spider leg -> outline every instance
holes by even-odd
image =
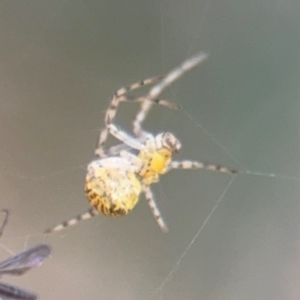
[[[135,169],[140,169],[138,168],[142,167],[143,163],[137,156],[125,150],[121,150],[123,151],[120,151],[120,157],[127,159],[125,160],[131,163],[131,165],[135,166]]]
[[[149,205],[153,215],[162,231],[166,233],[168,230],[167,226],[164,221],[162,217],[154,199],[154,196],[149,186],[143,185],[142,188],[145,195],[145,197]]]
[[[2,236],[5,228],[8,222],[9,212],[7,209],[3,209],[2,212],[5,213],[5,217],[2,224],[0,228],[0,237]]]
[[[134,164],[138,158],[134,155],[130,153],[127,154],[130,155],[136,158],[136,159],[132,159],[126,160],[119,156],[115,157],[109,157],[102,159],[98,159],[93,161],[88,165],[87,169],[89,174],[93,174],[93,176],[97,176],[94,172],[100,169],[100,168],[111,169],[119,169],[127,171],[130,171],[135,172],[134,165],[132,164],[133,160],[134,160]],[[120,154],[126,152],[126,151],[122,150]],[[137,163],[140,164],[140,162]]]
[[[116,92],[111,100],[105,116],[105,126],[100,132],[97,144],[97,148],[95,152],[99,157],[105,157],[105,151],[102,150],[103,146],[104,145],[106,141],[108,136],[109,130],[108,126],[113,123],[114,120],[117,112],[118,107],[121,102],[133,102],[142,103],[146,101],[145,97],[137,97],[129,95],[124,96],[125,90],[127,88],[122,88]],[[154,98],[150,100],[148,101],[150,101],[154,104],[165,106],[171,109],[179,109],[179,107],[175,104],[163,99]]]
[[[110,133],[117,139],[123,142],[124,143],[120,144],[117,145],[110,148],[106,151],[100,143],[99,142],[98,146],[95,151],[95,155],[101,158],[104,158],[108,156],[115,151],[119,151],[118,150],[123,148],[123,146],[121,145],[125,144],[131,148],[139,150],[141,149],[143,145],[139,141],[139,140],[134,138],[125,132],[117,128],[114,124],[111,124],[101,131],[101,135],[105,132],[106,137],[108,133]],[[120,153],[115,153],[118,154]]]
[[[131,147],[123,143],[122,143],[112,146],[109,148],[105,150],[105,154],[104,153],[101,155],[105,155],[106,156],[104,157],[116,156],[120,155],[120,152],[124,150],[127,151],[128,151],[132,148]]]
[[[156,76],[158,77],[154,77],[150,78],[137,82],[125,87],[123,87],[116,91],[110,101],[110,104],[106,112],[105,119],[105,125],[106,125],[101,131],[98,140],[97,144],[97,148],[95,152],[99,157],[103,157],[101,155],[102,152],[104,158],[106,156],[104,151],[98,150],[100,151],[96,151],[101,148],[102,148],[107,139],[108,134],[107,125],[113,121],[116,114],[116,111],[119,104],[119,102],[126,101],[133,101],[134,96],[130,99],[126,100],[126,96],[125,98],[124,95],[132,91],[140,88],[144,86],[157,83],[162,77],[160,76]],[[139,102],[141,101],[136,101]]]
[[[196,161],[193,161],[186,160],[182,161],[172,161],[169,166],[168,165],[167,171],[169,171],[173,169],[203,169],[213,171],[215,171],[228,174],[236,174],[237,172],[236,170],[230,169],[229,168],[218,165],[208,164]]]
[[[73,226],[84,220],[87,220],[94,217],[95,216],[100,214],[101,213],[94,208],[90,208],[87,212],[80,214],[75,217],[63,222],[56,226],[52,228],[50,228],[44,231],[44,234],[49,234],[51,233],[60,231],[67,228],[68,227]]]
[[[164,90],[166,88],[181,77],[187,72],[192,69],[205,60],[208,56],[205,52],[201,52],[196,55],[184,61],[184,62],[174,69],[167,75],[160,80],[155,86],[151,88],[147,96],[145,98],[149,101],[144,101],[141,105],[141,107],[135,118],[133,122],[133,131],[135,135],[139,137],[143,136],[147,134],[142,128],[142,124],[151,108],[153,103],[153,99],[157,98]]]
[[[118,127],[113,124],[109,124],[108,127],[109,133],[114,136],[114,137],[130,147],[130,148],[135,149],[140,151],[144,149],[146,146],[147,150],[147,151],[155,149],[155,140],[151,134],[148,135],[146,143],[139,138],[136,138],[131,136],[124,131],[117,128]],[[97,154],[103,149],[99,148],[101,149],[96,149],[96,154]],[[116,145],[115,147],[120,147],[121,149],[121,143],[120,145]]]
[[[148,78],[138,82],[132,84],[121,88],[116,91],[115,94],[119,96],[121,96],[128,93],[132,91],[140,88],[147,85],[151,85],[156,83],[160,81],[163,77],[164,76],[157,76],[149,78]]]
[[[141,150],[143,148],[143,144],[137,139],[131,136],[124,131],[120,129],[118,129],[116,125],[112,124],[109,124],[107,128],[110,134],[114,136],[117,139],[121,141],[125,144],[132,148],[137,150]],[[96,150],[96,154],[98,154],[101,149],[101,148]]]

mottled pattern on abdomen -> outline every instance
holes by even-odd
[[[110,216],[122,216],[128,214],[138,202],[141,191],[141,184],[136,177],[136,175],[131,171],[112,168],[107,168],[101,167],[88,172],[86,177],[85,190],[88,200],[92,206],[105,215]]]

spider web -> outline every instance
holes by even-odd
[[[3,278],[7,282],[38,292],[42,299],[250,299],[299,299],[299,190],[300,174],[299,145],[299,37],[299,2],[290,0],[282,2],[254,1],[128,1],[115,5],[108,1],[75,1],[1,2],[0,34],[3,45],[1,50],[0,129],[2,140],[0,147],[1,207],[11,209],[10,220],[0,244],[0,260],[40,242],[52,244],[54,251],[53,257],[38,270],[33,270],[21,278]],[[237,169],[239,173],[233,176],[203,171],[175,171],[166,175],[154,189],[158,205],[170,229],[168,234],[161,233],[145,201],[141,201],[129,217],[117,219],[98,217],[65,231],[46,237],[41,233],[47,228],[86,210],[88,206],[83,190],[86,165],[93,159],[93,150],[109,97],[116,88],[153,75],[163,74],[188,57],[202,50],[210,53],[209,60],[186,75],[164,93],[163,97],[184,107],[182,111],[176,112],[155,106],[144,124],[148,131],[168,130],[176,134],[183,144],[183,150],[177,159],[190,159],[210,162]],[[117,116],[117,123],[128,130],[137,106],[123,104]]]

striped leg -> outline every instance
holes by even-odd
[[[168,170],[166,171],[169,171],[173,169],[203,169],[213,171],[215,171],[228,174],[236,174],[237,172],[236,170],[230,169],[222,166],[210,164],[206,164],[201,162],[185,160],[186,161],[172,161],[168,167]]]
[[[152,100],[157,98],[164,90],[166,88],[181,77],[187,72],[192,69],[205,60],[208,56],[206,53],[202,52],[186,60],[181,64],[170,72],[169,74],[164,77],[153,87],[151,89],[147,96],[145,97],[148,101],[143,102],[140,109],[133,122],[133,131],[136,136],[142,137],[146,134],[142,128],[142,124],[152,106]]]
[[[110,124],[107,128],[110,134],[116,138],[117,139],[121,141],[125,144],[132,148],[137,150],[141,150],[143,148],[143,144],[137,139],[131,136],[124,131],[121,130],[117,128],[114,124]],[[99,152],[95,152],[97,153]]]
[[[116,156],[120,155],[120,152],[124,150],[126,151],[130,151],[131,147],[123,143],[122,143],[112,146],[109,148],[105,150],[105,156],[108,157],[112,156]]]
[[[115,118],[117,111],[120,102],[132,102],[141,103],[145,102],[145,97],[136,97],[129,95],[124,95],[126,88],[122,88],[116,92],[110,102],[110,104],[106,112],[105,119],[105,127],[101,131],[98,139],[97,148],[94,153],[101,158],[106,156],[103,146],[107,139],[109,131],[108,128],[109,125],[112,124]],[[178,106],[163,99],[154,98],[150,99],[151,103],[160,105],[165,106],[172,109],[178,109]],[[131,90],[133,89],[129,89],[129,91]],[[141,81],[144,82],[146,81]]]
[[[153,215],[162,231],[166,233],[167,231],[168,233],[168,229],[164,221],[156,204],[154,198],[154,196],[149,186],[143,186],[143,191],[145,195],[145,197],[151,209]]]
[[[45,234],[49,234],[51,233],[60,231],[67,228],[68,227],[73,226],[84,220],[87,220],[95,216],[100,214],[101,213],[94,208],[90,208],[87,212],[80,214],[75,217],[63,222],[56,226],[52,228],[50,228],[44,231]]]

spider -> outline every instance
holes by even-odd
[[[143,130],[142,125],[152,105],[157,104],[173,109],[179,109],[180,107],[166,100],[157,98],[165,89],[187,72],[202,62],[208,57],[205,53],[199,53],[185,61],[165,76],[160,76],[147,79],[122,88],[115,92],[111,100],[105,115],[105,127],[101,130],[98,140],[98,144],[94,154],[99,157],[88,165],[85,186],[87,197],[92,207],[88,211],[45,231],[45,233],[55,232],[76,224],[83,220],[89,219],[101,213],[108,216],[121,216],[126,215],[136,206],[142,192],[143,193],[161,230],[167,232],[168,230],[154,199],[150,186],[159,181],[159,177],[173,169],[205,169],[234,175],[237,171],[219,166],[190,160],[178,161],[172,161],[172,156],[180,151],[181,145],[180,141],[170,132],[164,132],[154,135]],[[137,102],[142,104],[132,124],[134,136],[128,134],[116,126],[114,122],[118,107],[121,102]],[[154,85],[146,96],[136,97],[127,93],[150,84]],[[106,149],[104,147],[109,133],[122,143]]]

